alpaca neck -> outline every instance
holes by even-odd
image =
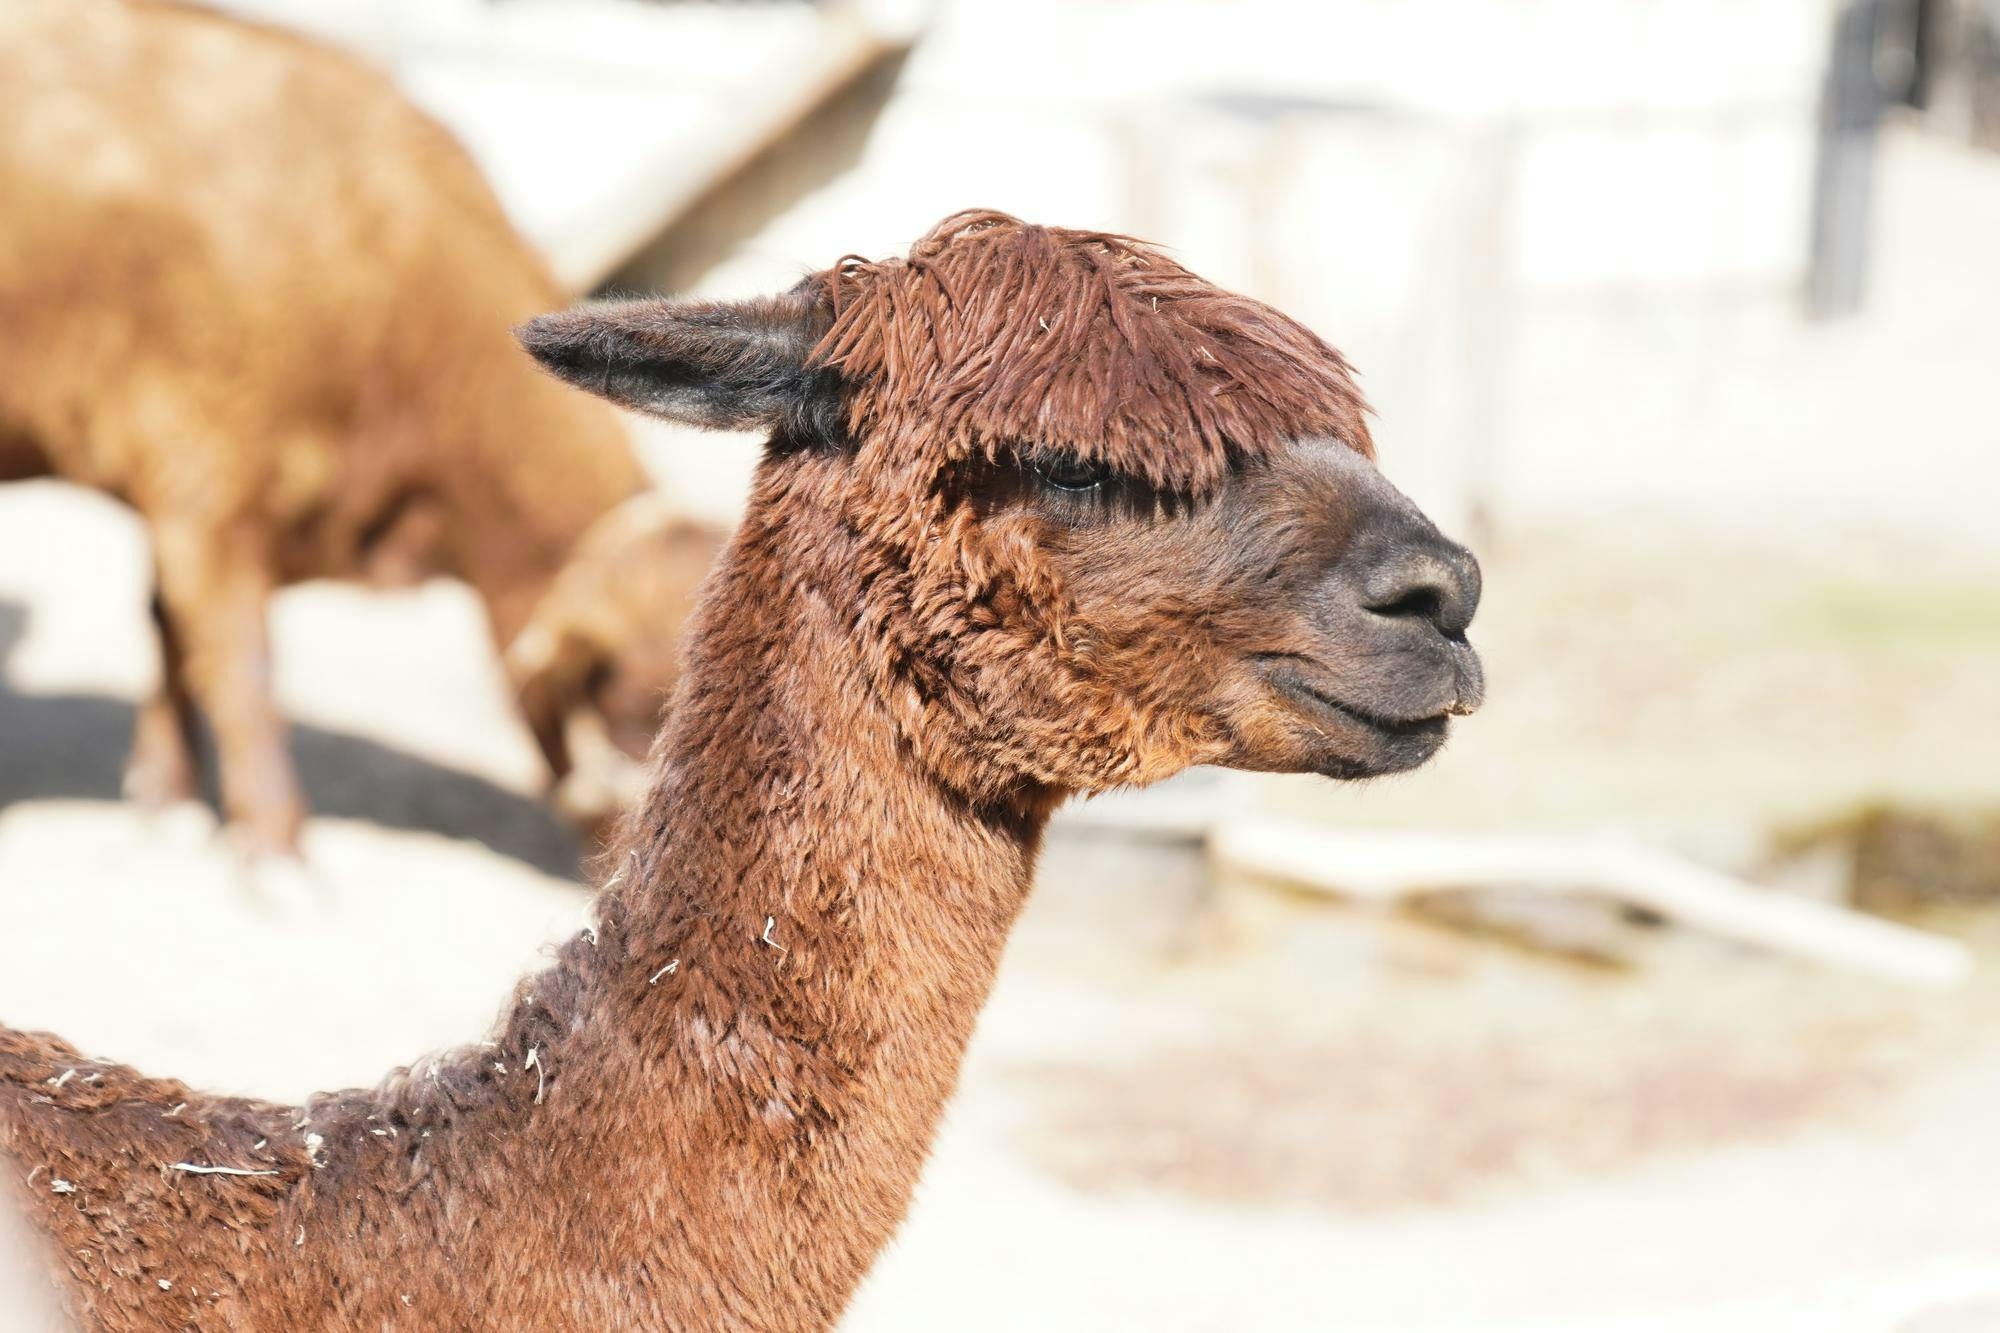
[[[468,1135],[474,1155],[511,1143],[509,1173],[556,1173],[525,1192],[540,1208],[587,1207],[598,1211],[565,1227],[593,1229],[590,1262],[604,1271],[664,1274],[631,1307],[673,1327],[806,1329],[830,1325],[903,1215],[1024,895],[1051,799],[1023,799],[998,809],[969,806],[918,765],[868,687],[853,639],[822,590],[787,573],[766,543],[784,534],[751,521],[713,575],[672,719],[656,753],[656,782],[601,906],[596,938],[572,941],[555,971],[530,980],[493,1056],[514,1066],[499,1108],[512,1132]],[[618,1185],[594,1204],[579,1204],[578,1169]],[[630,1219],[676,1219],[674,1227],[605,1224],[601,1211],[613,1206]],[[532,1049],[537,1075],[519,1071]]]

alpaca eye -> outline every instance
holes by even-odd
[[[1103,485],[1110,478],[1110,470],[1101,463],[1083,460],[1072,456],[1064,455],[1053,458],[1036,460],[1033,464],[1036,474],[1047,485],[1060,491],[1076,493],[1092,491]]]

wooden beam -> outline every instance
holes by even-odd
[[[1261,817],[1220,822],[1211,832],[1210,849],[1219,862],[1232,868],[1355,899],[1385,902],[1432,890],[1492,887],[1605,895],[1723,937],[1906,984],[1947,987],[1965,982],[1974,966],[1970,950],[1955,940],[1815,900],[1768,890],[1646,846],[1623,840],[1496,834],[1335,830]]]

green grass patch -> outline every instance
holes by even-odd
[[[1984,581],[1910,588],[1875,582],[1835,583],[1816,588],[1789,606],[1779,620],[1788,630],[1803,637],[1861,647],[2000,648],[2000,578]]]

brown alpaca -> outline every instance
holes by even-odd
[[[0,14],[0,481],[55,474],[130,503],[148,524],[155,556],[164,684],[139,714],[127,790],[153,805],[190,797],[196,785],[189,736],[198,704],[217,735],[225,812],[253,850],[292,850],[303,808],[270,685],[265,601],[280,585],[328,576],[396,585],[447,572],[472,583],[503,646],[535,631],[510,659],[524,712],[558,780],[567,772],[566,720],[584,707],[602,712],[615,735],[650,740],[677,661],[671,631],[721,538],[708,530],[647,518],[646,480],[612,410],[552,383],[518,355],[508,327],[562,300],[540,261],[510,227],[473,163],[448,135],[363,64],[301,39],[188,7],[123,0],[14,0]],[[580,545],[600,570],[556,581]],[[653,563],[642,587],[609,571]]]
[[[491,1041],[414,1065],[373,1090],[324,1095],[297,1109],[206,1095],[83,1057],[53,1038],[0,1031],[0,1137],[19,1193],[59,1247],[78,1312],[109,1329],[445,1328],[799,1330],[828,1328],[902,1217],[1031,874],[1048,814],[1069,795],[1159,779],[1196,762],[1357,778],[1421,764],[1481,694],[1479,666],[1463,635],[1478,595],[1477,567],[1374,471],[1361,401],[1337,352],[1275,310],[1217,289],[1138,242],[972,213],[946,220],[901,260],[841,263],[780,297],[731,305],[641,301],[547,317],[523,331],[527,347],[565,379],[676,420],[769,431],[746,517],[704,588],[674,709],[653,751],[653,780],[587,931],[520,987]]]

